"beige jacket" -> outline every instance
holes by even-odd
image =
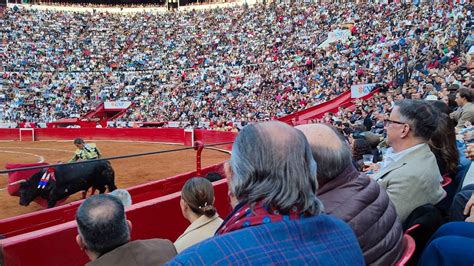
[[[469,121],[473,124],[474,124],[474,104],[469,102],[466,102],[463,107],[459,108],[455,111],[450,114],[450,117],[455,120],[457,124],[456,128],[459,130],[465,128],[465,123]]]
[[[425,204],[436,204],[442,200],[447,194],[441,186],[440,181],[441,175],[434,155],[427,144],[423,144],[422,146],[405,155],[397,161],[382,169],[374,175],[374,179],[385,189],[390,199],[394,205],[397,213],[403,223],[414,209]]]
[[[216,214],[213,218],[208,218],[207,216],[203,215],[193,222],[178,239],[174,242],[177,252],[179,253],[189,247],[213,236],[221,224],[222,224],[223,220]]]

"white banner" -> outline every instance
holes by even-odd
[[[342,41],[343,43],[347,42],[349,38],[351,35],[351,31],[347,30],[336,30],[332,32],[329,32],[328,34],[328,38],[323,43],[319,45],[319,48],[323,48],[327,47],[332,43],[338,41]]]
[[[365,96],[371,92],[372,90],[376,85],[376,83],[373,83],[369,84],[363,84],[355,85],[351,86],[351,97],[354,98],[359,98]]]
[[[126,109],[130,107],[131,103],[130,101],[106,101],[105,103],[104,101],[104,106],[105,110],[112,109]]]

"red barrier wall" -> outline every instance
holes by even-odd
[[[356,100],[351,98],[351,93],[352,92],[348,91],[343,93],[337,97],[333,99],[312,107],[306,109],[290,115],[279,118],[278,120],[287,123],[291,124],[291,120],[294,118],[298,121],[303,121],[316,118],[322,118],[325,113],[330,112],[336,113],[341,105],[347,108],[353,108],[354,106],[353,100]],[[372,97],[374,93],[379,91],[378,89],[373,91],[360,99],[367,99]]]
[[[192,144],[191,138],[192,134],[185,135],[184,129],[174,128],[112,128],[34,128],[35,140],[71,140],[77,137],[83,138],[87,140],[119,140],[142,141],[160,142],[182,144]],[[194,141],[201,141],[205,144],[210,144],[222,142],[232,142],[238,133],[209,130],[196,129],[194,132]],[[19,140],[19,129],[0,129],[0,140]],[[219,148],[231,150],[231,145],[219,147]]]
[[[43,265],[47,266],[62,265],[84,265],[88,260],[85,254],[80,250],[75,241],[77,230],[75,221],[65,223],[40,230],[5,239],[0,241],[0,246],[2,247],[3,263],[0,259],[0,264],[9,266],[14,265],[32,265],[39,266]],[[176,193],[136,204],[127,208],[127,218],[132,221],[133,226],[132,233],[132,239],[166,238],[174,241],[185,229],[189,224],[182,216],[179,205],[180,197],[180,193]],[[221,180],[214,183],[216,201],[215,205],[221,217],[225,217],[230,211],[230,206],[227,199],[227,184],[225,180]]]
[[[91,128],[87,129],[49,128],[47,129],[35,129],[36,140],[59,139],[72,139],[78,136],[81,136],[87,139],[119,139],[149,141],[156,141],[174,143],[184,143],[184,129],[117,129]],[[44,210],[11,218],[0,220],[0,234],[9,237],[56,225],[70,221],[74,219],[76,210],[82,200],[51,209]],[[195,172],[189,172],[161,180],[134,187],[128,188],[134,203],[137,203],[148,200],[179,191],[187,179],[196,176]],[[236,133],[213,131],[200,130],[195,139],[203,140],[205,144],[219,142],[226,142],[235,138]],[[19,129],[0,129],[0,139],[7,139],[16,135],[19,140]],[[202,175],[212,172],[217,172],[224,176],[222,164],[212,166],[202,169]],[[228,145],[229,150],[232,145]],[[208,132],[210,136],[206,136]],[[220,140],[218,136],[222,136]]]
[[[12,129],[0,128],[0,140],[19,140],[19,129]]]
[[[198,140],[203,142],[205,144],[211,144],[225,142],[232,142],[236,139],[237,133],[231,132],[227,132],[208,130],[207,130],[198,129],[194,131],[194,137],[196,141]],[[224,145],[220,146],[216,146],[215,148],[230,150],[232,149],[232,145]]]
[[[76,211],[82,201],[77,201],[51,209],[47,209],[10,218],[0,220],[0,233],[6,237],[10,237],[49,227],[74,220]],[[131,195],[134,204],[149,200],[180,191],[185,182],[190,178],[196,176],[195,171],[193,171],[153,182],[133,187],[127,189]],[[216,172],[220,174],[224,177],[223,164],[218,164],[202,169],[203,176],[210,172]]]
[[[35,140],[48,140],[69,139],[73,139],[77,137],[81,137],[85,139],[104,140],[109,140],[111,139],[118,140],[151,141],[156,142],[164,142],[184,144],[184,130],[176,128],[162,128],[158,129],[146,128],[100,128],[41,128],[39,129],[35,129]]]
[[[278,119],[279,120],[286,123],[290,123],[294,117],[297,121],[303,120],[308,117],[314,117],[319,115],[323,115],[324,113],[337,107],[351,99],[350,91],[343,93],[337,97],[331,100],[327,101],[315,106],[307,108],[307,109],[300,111],[296,113],[285,116]]]

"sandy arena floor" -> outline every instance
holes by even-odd
[[[186,150],[177,152],[115,160],[111,161],[116,174],[115,181],[118,188],[126,188],[175,175],[180,173],[195,170],[195,150]],[[38,162],[42,160],[51,163],[55,163],[59,161],[68,161],[72,156],[75,149],[71,141],[42,141],[32,142],[2,141],[0,144],[0,168],[4,171],[6,163],[27,163]],[[115,156],[181,148],[184,146],[144,142],[106,141],[94,141],[96,142],[104,157],[108,157]],[[25,207],[19,205],[19,198],[10,196],[6,190],[0,190],[0,219],[40,210],[40,206],[33,202],[29,206]],[[218,151],[205,149],[202,153],[202,161],[203,167],[218,163],[228,159],[230,155]],[[0,174],[0,189],[7,187],[7,174]],[[69,197],[66,202],[70,202],[81,198],[81,192]]]

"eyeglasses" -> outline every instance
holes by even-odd
[[[397,121],[389,119],[384,119],[384,124],[387,125],[391,124],[392,123],[403,125],[406,124],[405,122]]]

